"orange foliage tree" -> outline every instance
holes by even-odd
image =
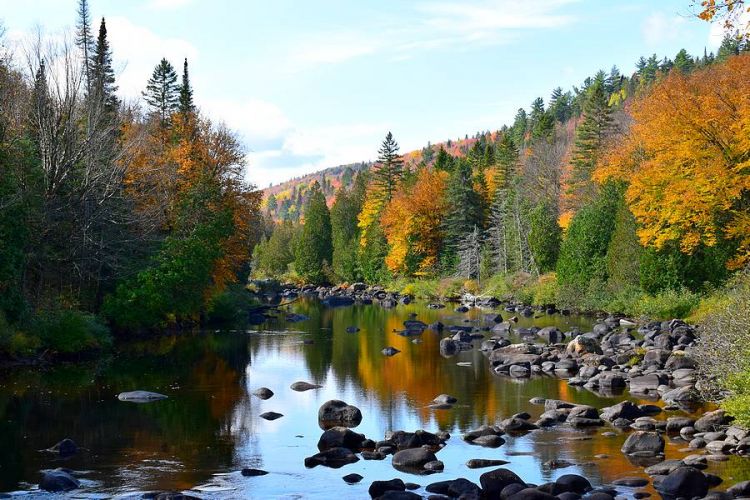
[[[443,237],[441,229],[441,223],[447,208],[444,195],[447,178],[446,172],[423,168],[418,172],[416,181],[413,185],[400,187],[382,214],[381,223],[389,245],[389,252],[386,258],[386,264],[393,273],[411,273],[415,272],[426,273],[433,269],[436,264]]]
[[[595,178],[601,182],[609,178],[623,179],[629,183],[626,199],[639,224],[639,238],[644,245],[662,248],[668,243],[677,243],[684,253],[692,253],[701,245],[714,246],[722,239],[734,240],[739,250],[728,265],[734,269],[750,261],[750,55],[730,57],[726,62],[687,75],[673,71],[647,94],[632,104],[631,111],[634,122],[627,136],[609,149],[597,169]]]

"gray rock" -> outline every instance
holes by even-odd
[[[438,460],[433,452],[428,449],[420,447],[421,448],[411,448],[402,450],[397,452],[393,455],[392,464],[395,468],[398,468],[410,470],[416,470],[423,469],[425,464]]]
[[[702,498],[707,494],[709,486],[706,476],[700,471],[692,467],[683,466],[675,469],[656,485],[656,489],[664,496],[676,498]]]
[[[319,407],[318,420],[320,425],[325,428],[339,425],[347,427],[356,427],[361,423],[362,417],[362,413],[356,406],[350,405],[340,400],[329,400]]]
[[[508,469],[501,468],[483,473],[480,477],[480,483],[485,496],[488,498],[497,498],[506,486],[513,484],[525,485],[524,481],[517,475]]]
[[[647,431],[634,431],[625,441],[621,449],[622,452],[628,455],[655,455],[663,453],[665,444],[664,440],[659,433]]]
[[[259,415],[259,417],[264,419],[267,420],[272,421],[280,418],[284,415],[276,412],[270,411],[269,412],[265,412]]]
[[[137,390],[138,391],[123,392],[118,394],[117,398],[121,401],[131,402],[138,403],[147,403],[155,401],[167,399],[168,396],[161,394],[147,391]]]
[[[252,392],[252,394],[260,399],[265,400],[270,399],[274,394],[274,392],[268,388],[264,387],[259,388]]]
[[[290,388],[295,391],[300,392],[321,388],[323,386],[316,384],[314,384],[302,381],[299,381],[291,384]]]
[[[340,468],[348,464],[357,462],[359,459],[350,449],[342,447],[337,448],[332,448],[319,453],[305,459],[305,467],[312,468],[321,465],[332,468]]]
[[[471,469],[483,468],[504,465],[509,463],[508,461],[497,459],[470,459],[466,464],[467,467]]]
[[[366,439],[364,435],[353,431],[346,427],[333,427],[323,432],[318,442],[317,447],[320,452],[336,448],[347,448],[357,453],[361,450]]]
[[[80,488],[80,482],[67,471],[62,469],[57,469],[53,470],[42,472],[42,478],[38,487],[42,490],[50,492],[65,492]]]

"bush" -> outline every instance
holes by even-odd
[[[231,285],[221,293],[215,296],[211,301],[208,308],[208,321],[215,323],[225,323],[235,321],[245,317],[246,312],[252,301],[248,292],[245,288],[240,285]]]
[[[679,291],[674,290],[670,290],[654,295],[644,294],[635,305],[632,313],[639,316],[644,316],[654,319],[686,318],[698,305],[700,301],[700,296],[694,292],[684,289]]]
[[[94,315],[74,310],[52,310],[39,312],[30,322],[30,333],[40,339],[43,347],[62,353],[70,354],[99,349],[110,345],[111,339],[107,327]],[[22,345],[34,344],[32,340],[17,339],[16,342]]]
[[[742,424],[750,426],[750,346],[750,291],[750,275],[744,272],[733,280],[727,294],[727,298],[716,311],[708,315],[700,330],[699,342],[693,353],[699,363],[700,377],[700,388],[707,399],[718,400],[725,396],[722,406]]]
[[[482,293],[487,296],[494,297],[502,300],[511,297],[510,288],[507,281],[507,276],[503,274],[496,274],[485,281],[484,288]]]

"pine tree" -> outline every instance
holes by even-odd
[[[190,113],[194,112],[195,109],[193,101],[193,91],[190,83],[188,69],[188,60],[185,58],[183,67],[182,82],[179,89],[179,111],[184,114]]]
[[[511,129],[512,138],[514,143],[519,150],[523,148],[528,125],[528,120],[526,112],[523,108],[519,108],[515,117],[513,125]]]
[[[88,0],[79,0],[78,9],[78,15],[76,35],[76,45],[81,49],[84,66],[84,75],[86,79],[86,90],[89,94],[92,77],[90,65],[94,45]]]
[[[540,273],[551,271],[555,269],[562,237],[562,231],[558,223],[558,214],[556,208],[550,202],[539,202],[529,215],[529,233],[528,238],[530,250],[533,256],[536,265]]]
[[[446,152],[445,148],[441,145],[439,149],[435,160],[434,167],[437,170],[445,171],[450,173],[452,171],[453,167],[452,157]]]
[[[380,195],[385,203],[390,201],[403,175],[403,160],[399,153],[399,145],[393,138],[392,134],[389,130],[378,152],[379,154],[376,167],[373,172],[373,182]]]
[[[178,107],[180,98],[179,89],[177,82],[178,77],[170,62],[163,58],[155,68],[151,77],[148,82],[146,89],[143,93],[143,97],[154,113],[158,116],[163,124],[166,124],[172,112]]]
[[[301,235],[295,250],[295,269],[298,274],[307,280],[314,283],[323,283],[326,279],[325,268],[331,264],[333,259],[332,230],[330,214],[325,197],[321,191],[320,184],[316,181],[311,189],[309,198],[305,208],[304,219],[304,224]]]
[[[571,160],[571,177],[568,189],[574,208],[591,199],[595,191],[595,186],[591,178],[592,172],[596,165],[599,154],[605,140],[613,130],[611,111],[608,103],[609,99],[604,88],[603,78],[597,78],[589,89],[588,96],[584,106],[584,116],[583,120],[576,130],[575,145]]]
[[[684,48],[679,51],[675,57],[674,62],[674,67],[681,72],[685,74],[690,73],[693,69],[695,64],[692,57],[688,53]]]
[[[482,234],[476,225],[474,229],[459,241],[457,251],[458,260],[456,272],[457,276],[469,279],[480,278],[480,272],[482,264],[482,259],[483,239]]]
[[[460,241],[476,227],[483,227],[484,223],[482,219],[482,203],[479,195],[473,188],[471,164],[464,158],[458,160],[456,166],[449,179],[446,190],[447,203],[450,208],[443,224],[446,244],[446,250],[449,257],[454,254]]]
[[[107,114],[111,115],[116,112],[119,106],[119,101],[115,93],[117,90],[115,83],[115,76],[112,64],[112,56],[107,36],[106,20],[102,18],[96,45],[93,52],[91,64],[92,92],[90,97],[99,105],[101,105]]]

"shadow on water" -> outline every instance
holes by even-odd
[[[464,477],[476,482],[482,470],[469,470],[464,464],[469,458],[498,458],[529,482],[545,482],[565,473],[580,472],[599,485],[624,476],[643,475],[643,471],[619,452],[626,435],[602,436],[610,427],[582,433],[565,426],[512,438],[499,449],[475,448],[460,439],[460,433],[485,423],[493,423],[523,410],[537,417],[544,407],[529,405],[529,399],[539,396],[604,407],[625,399],[628,395],[606,396],[569,386],[564,380],[543,376],[520,381],[493,375],[485,358],[476,348],[447,359],[439,355],[440,334],[427,330],[417,339],[396,334],[412,313],[427,324],[439,320],[448,325],[481,324],[483,311],[473,310],[465,314],[413,304],[389,310],[367,304],[328,310],[315,301],[301,299],[288,310],[309,317],[301,322],[271,321],[259,329],[200,332],[121,344],[116,355],[91,363],[59,366],[43,371],[20,371],[0,375],[0,491],[34,489],[42,470],[63,466],[78,472],[86,492],[108,494],[155,490],[191,490],[198,495],[265,498],[283,495],[324,498],[335,488],[363,498],[371,481],[396,477],[418,482]],[[387,430],[445,430],[454,435],[437,457],[445,463],[445,471],[427,480],[394,470],[389,460],[359,461],[340,470],[304,468],[303,459],[317,452],[319,406],[328,399],[342,399],[361,408],[364,418],[357,430],[378,441]],[[580,316],[543,315],[538,318],[519,318],[518,326],[558,326],[562,331],[591,329],[592,319]],[[729,483],[750,478],[750,471],[739,458],[712,465],[710,471],[722,474]],[[126,403],[115,399],[119,392],[140,389],[168,394],[169,399],[147,404]],[[67,437],[74,439],[82,450],[65,462],[42,450]],[[449,410],[431,410],[427,404],[441,392],[457,397],[460,402]],[[320,384],[323,388],[298,394],[288,388],[297,379]],[[667,459],[686,455],[684,441],[667,444]],[[340,477],[354,471],[366,477],[360,485],[346,486]],[[244,467],[264,468],[270,474],[246,479],[238,472]],[[265,402],[249,394],[263,385],[277,393]],[[258,418],[265,411],[277,411],[285,416],[272,422]],[[552,460],[567,460],[577,465],[559,470],[548,465]],[[402,352],[389,358],[380,352],[387,345]],[[359,327],[358,333],[346,333],[349,326]]]

